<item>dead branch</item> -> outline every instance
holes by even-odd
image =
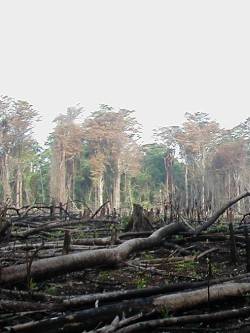
[[[240,200],[241,200],[249,196],[250,196],[250,192],[246,192],[242,194],[231,200],[225,204],[213,215],[205,222],[195,230],[194,234],[197,235],[198,235],[203,231],[208,229],[212,224],[216,222],[219,217],[229,208]]]

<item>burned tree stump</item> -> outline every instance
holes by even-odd
[[[153,227],[149,220],[143,213],[143,208],[141,205],[137,204],[133,204],[133,212],[132,214],[133,226],[132,230],[137,232],[140,231],[149,231],[153,230]]]
[[[64,239],[63,249],[62,254],[64,255],[69,253],[71,241],[71,237],[70,232],[69,230],[65,230]]]

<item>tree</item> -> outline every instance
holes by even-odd
[[[82,145],[82,133],[81,126],[74,121],[77,119],[82,112],[82,108],[78,105],[77,106],[68,108],[66,115],[59,115],[54,121],[56,125],[54,132],[52,135],[52,157],[51,166],[50,185],[51,199],[56,202],[66,203],[71,196],[74,200],[74,173],[75,157],[79,155]]]
[[[206,207],[209,196],[208,175],[208,166],[211,155],[221,140],[222,131],[221,131],[217,122],[211,121],[208,114],[200,112],[193,113],[195,114],[187,113],[185,114],[186,120],[180,127],[176,126],[162,127],[156,131],[157,141],[164,144],[167,152],[172,152],[176,151],[179,158],[184,161],[185,165],[185,192],[185,208],[188,213],[191,204],[191,206],[204,212]],[[167,198],[173,192],[171,170],[173,161],[173,157],[167,153],[165,160],[166,161],[165,166],[166,173],[165,177],[166,181],[166,188]],[[178,195],[178,197],[182,197],[182,195]]]
[[[121,182],[121,176],[128,164],[127,162],[124,164],[126,154],[129,154],[132,146],[136,145],[138,138],[138,124],[132,115],[133,111],[122,109],[115,111],[110,107],[106,105],[101,105],[99,110],[91,114],[89,118],[85,120],[83,127],[85,139],[90,148],[92,171],[92,175],[96,190],[95,191],[95,197],[99,197],[96,201],[100,205],[103,199],[104,173],[108,171],[112,176],[113,180],[111,185],[112,189],[112,206],[117,209],[120,208]]]
[[[28,102],[19,100],[15,100],[4,95],[0,100],[1,115],[0,124],[1,150],[2,172],[2,176],[4,200],[8,198],[11,199],[10,176],[10,167],[9,163],[11,158],[12,163],[15,167],[15,191],[16,199],[15,197],[16,206],[18,207],[22,206],[23,202],[23,159],[26,153],[31,150],[35,141],[32,137],[33,122],[38,120],[38,114]]]

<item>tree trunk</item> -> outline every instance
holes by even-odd
[[[185,168],[185,208],[188,209],[189,207],[189,200],[188,185],[188,167],[186,163]]]
[[[201,199],[201,204],[202,210],[204,213],[205,205],[205,155],[203,150],[202,155],[202,182]]]
[[[120,186],[121,178],[120,161],[118,157],[115,171],[114,179],[113,196],[113,208],[116,208],[117,212],[119,210],[120,206]]]
[[[51,176],[50,187],[51,200],[55,200],[55,203],[60,203],[61,201],[64,205],[67,201],[66,190],[66,167],[65,162],[66,164],[65,152],[63,147],[59,148],[55,147],[53,148],[52,161],[50,172]]]
[[[3,195],[3,199],[5,203],[8,200],[12,201],[11,200],[11,189],[9,181],[9,157],[7,153],[3,156],[2,163],[2,177]]]
[[[228,208],[242,199],[247,197],[250,196],[250,192],[246,192],[241,195],[231,200],[225,204],[212,216],[204,223],[199,227],[196,229],[195,234],[197,235],[201,233],[201,232],[205,230],[213,224]]]
[[[164,159],[165,171],[165,178],[166,196],[167,202],[172,202],[173,198],[174,185],[173,180],[173,169],[174,155],[173,151],[170,151]]]
[[[103,195],[104,181],[103,174],[101,174],[98,180],[98,207],[99,207],[103,205]]]
[[[44,204],[45,200],[44,186],[42,173],[41,166],[39,166],[39,174],[40,176],[41,190],[42,201]]]
[[[146,231],[150,231],[153,229],[151,224],[148,219],[147,220],[143,213],[143,207],[137,204],[133,204],[133,211],[132,215],[133,223],[133,231],[135,232]]]
[[[112,320],[116,315],[120,316],[122,315],[127,317],[131,314],[141,312],[145,314],[153,310],[158,314],[164,311],[175,311],[190,308],[194,308],[203,304],[207,304],[208,298],[207,288],[201,288],[201,289],[177,293],[161,296],[134,299],[134,300],[105,305],[100,307],[87,309],[68,314],[64,314],[46,319],[17,324],[9,328],[14,332],[49,332],[63,330],[64,325],[71,323],[83,323],[82,331],[87,328],[95,328],[99,323]],[[210,295],[212,301],[226,300],[230,297],[236,297],[246,295],[250,290],[250,283],[226,283],[217,285],[210,287]],[[148,329],[166,325],[173,325],[178,323],[178,318],[173,318],[169,317],[164,319],[158,319],[155,326],[155,320],[151,321],[152,325],[143,322],[134,324],[116,331],[122,333],[135,332],[139,330],[143,332]],[[239,314],[237,309],[229,313],[225,313],[220,318],[227,318]],[[245,307],[241,309],[241,314],[249,315],[250,307]],[[205,315],[197,315],[197,321],[202,321]],[[207,316],[213,316],[213,314],[207,314]],[[105,332],[111,332],[108,328]],[[188,319],[186,322],[190,322]]]
[[[22,193],[23,182],[21,168],[19,160],[18,162],[16,178],[16,207],[19,208],[23,206]]]
[[[60,154],[59,174],[59,195],[57,199],[57,203],[58,202],[66,203],[67,199],[66,192],[66,167],[65,162],[66,164],[65,152],[63,149]]]

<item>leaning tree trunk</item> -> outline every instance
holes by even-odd
[[[225,211],[233,205],[238,202],[242,199],[247,197],[250,196],[250,192],[246,192],[242,194],[231,200],[225,204],[212,216],[204,223],[196,229],[195,234],[197,235],[201,233],[201,232],[205,230],[213,224]]]

